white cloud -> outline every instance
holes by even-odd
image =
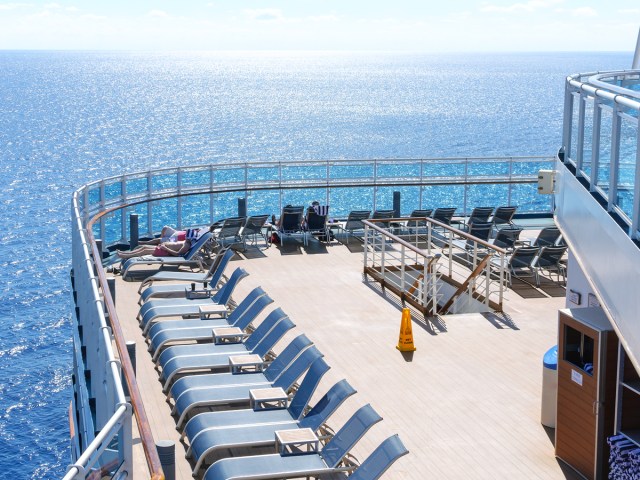
[[[245,9],[245,14],[254,20],[265,21],[278,21],[285,20],[281,10],[277,9]]]
[[[162,10],[153,9],[155,10],[148,11],[147,16],[157,18],[168,18],[170,14]]]
[[[563,0],[531,0],[525,3],[517,3],[506,6],[500,6],[489,4],[485,4],[480,7],[480,11],[491,13],[528,13],[543,9],[549,8],[561,2]]]
[[[635,15],[640,14],[640,8],[635,8],[637,9],[621,9],[617,11],[617,13],[625,15]]]
[[[26,8],[34,6],[32,4],[22,3],[7,3],[5,4],[0,4],[0,10],[4,11],[20,9],[21,8]]]
[[[571,15],[581,17],[593,17],[598,16],[597,12],[594,8],[590,7],[580,7],[582,8],[578,8],[571,10],[570,11]]]

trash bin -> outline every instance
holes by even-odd
[[[557,345],[547,351],[543,358],[543,372],[542,389],[541,412],[541,423],[545,426],[555,428],[556,424],[556,413],[557,391],[558,382],[557,375],[557,362],[558,350]]]

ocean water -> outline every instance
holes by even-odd
[[[116,174],[159,167],[227,161],[352,158],[554,155],[561,142],[564,77],[570,73],[626,68],[631,65],[632,53],[559,53],[430,55],[353,53],[196,53],[42,52],[0,51],[0,288],[0,470],[4,478],[61,478],[69,462],[67,409],[71,398],[71,381],[70,214],[71,192],[86,182]]]

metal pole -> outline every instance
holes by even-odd
[[[238,203],[238,217],[246,217],[247,215],[247,202],[246,198],[239,198],[237,199]]]
[[[138,246],[139,236],[139,218],[138,214],[132,213],[134,214],[130,214],[130,250]]]
[[[175,480],[175,442],[168,440],[161,440],[156,443],[157,449],[164,475],[165,480]]]
[[[632,69],[640,69],[640,29],[639,29],[636,47],[633,61],[632,65]]]
[[[401,215],[401,192],[399,191],[394,191],[393,194],[393,203],[394,217],[398,219]]]

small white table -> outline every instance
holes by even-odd
[[[191,287],[185,287],[185,297],[188,299],[197,299],[210,298],[213,292],[212,290],[208,289],[204,289],[192,290]]]
[[[250,390],[250,406],[255,410],[263,410],[287,408],[288,404],[288,398],[286,393],[282,388],[279,387],[275,388],[270,388],[254,389]]]
[[[212,329],[214,344],[236,343],[240,343],[249,335],[237,327],[218,327]]]
[[[250,354],[248,355],[235,355],[229,356],[229,364],[231,373],[235,374],[262,372],[265,366],[265,363],[259,355],[255,354]]]
[[[205,319],[210,318],[211,315],[216,315],[220,316],[224,318],[227,316],[227,311],[226,306],[222,305],[215,304],[212,302],[211,304],[203,305],[199,305],[199,313],[201,319]]]
[[[282,455],[294,455],[310,453],[319,451],[319,440],[314,431],[309,428],[281,430],[275,432],[275,440],[276,452]]]

